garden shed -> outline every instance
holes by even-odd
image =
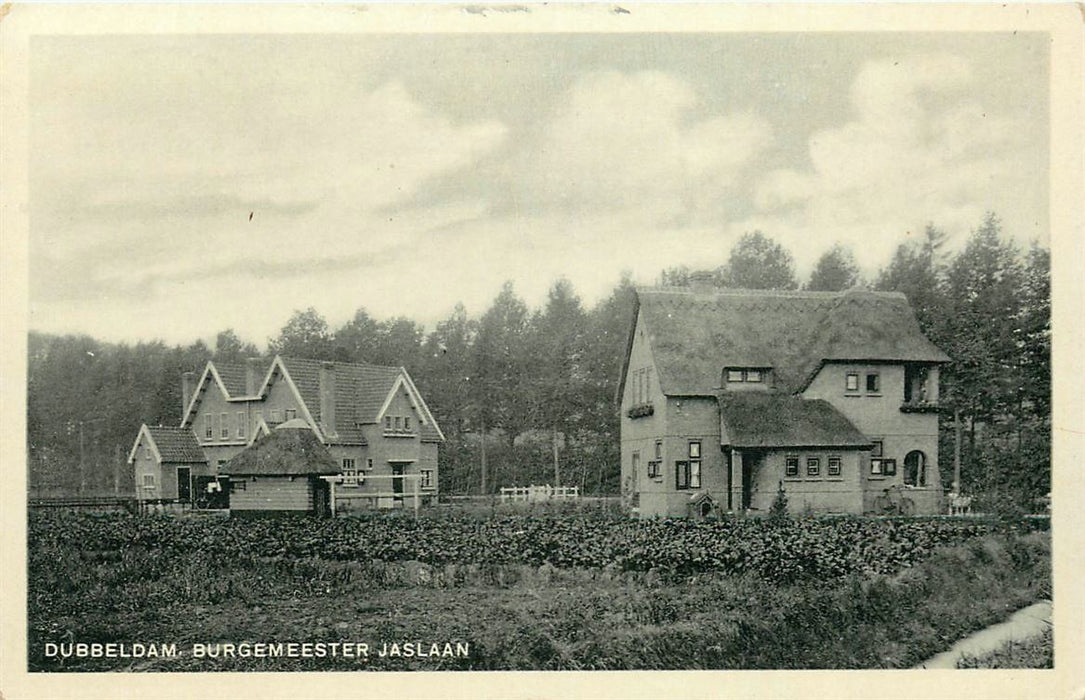
[[[220,467],[220,472],[230,478],[230,515],[309,514],[324,516],[331,514],[328,482],[319,477],[339,473],[338,465],[308,424],[299,418],[281,424]]]

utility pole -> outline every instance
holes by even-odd
[[[80,471],[79,488],[78,492],[81,497],[84,494],[86,486],[85,450],[84,425],[84,421],[80,420],[79,422],[80,436],[80,456],[79,467]]]
[[[954,469],[953,492],[959,495],[961,487],[961,444],[962,438],[960,408],[955,406],[954,411]]]
[[[486,444],[487,430],[486,426],[485,413],[481,415],[481,474],[480,495],[486,495],[487,491],[487,465]]]

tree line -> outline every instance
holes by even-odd
[[[618,412],[615,397],[634,304],[632,276],[625,272],[607,297],[588,309],[568,279],[556,280],[540,308],[531,309],[507,281],[484,314],[472,318],[461,303],[430,331],[409,318],[375,319],[364,309],[335,329],[313,308],[297,311],[268,344],[269,352],[319,359],[403,366],[409,371],[448,438],[441,450],[441,490],[446,493],[492,493],[502,486],[545,483],[581,486],[586,493],[617,493],[620,469]],[[1023,251],[1004,234],[997,216],[991,214],[974,230],[959,254],[946,253],[946,235],[932,224],[918,240],[905,240],[873,280],[863,281],[851,250],[836,243],[820,257],[801,289],[839,291],[859,284],[906,293],[925,333],[954,359],[942,373],[944,483],[951,481],[956,417],[964,427],[961,454],[964,489],[1004,504],[1036,499],[1050,488],[1050,312],[1049,251],[1036,244]],[[230,363],[261,354],[256,346],[225,329],[211,348],[202,342],[170,347],[160,342],[114,345],[83,336],[29,335],[28,442],[31,488],[38,491],[131,493],[133,486],[124,462],[140,423],[176,425],[181,411],[180,378],[184,371],[200,371],[209,358]],[[800,289],[791,253],[757,230],[740,237],[723,264],[711,268],[681,267],[662,270],[657,283],[683,286],[695,279],[722,287]]]

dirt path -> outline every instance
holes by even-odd
[[[977,656],[993,651],[1014,640],[1025,640],[1039,635],[1051,625],[1052,605],[1050,601],[1041,601],[1018,611],[1005,621],[977,632],[959,641],[947,651],[939,654],[918,665],[916,668],[937,669],[954,669],[963,655]]]

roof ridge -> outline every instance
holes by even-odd
[[[285,362],[306,362],[322,364],[327,362],[337,366],[349,367],[370,368],[394,370],[399,371],[403,366],[385,365],[362,362],[351,362],[336,360],[326,360],[290,355],[280,355],[277,356]]]
[[[685,286],[657,285],[655,286],[638,286],[633,289],[639,294],[673,294],[694,297],[750,297],[820,299],[841,299],[859,297],[892,298],[906,298],[903,292],[875,290],[859,287],[854,287],[844,290],[832,291],[762,289],[713,287],[706,290]]]

